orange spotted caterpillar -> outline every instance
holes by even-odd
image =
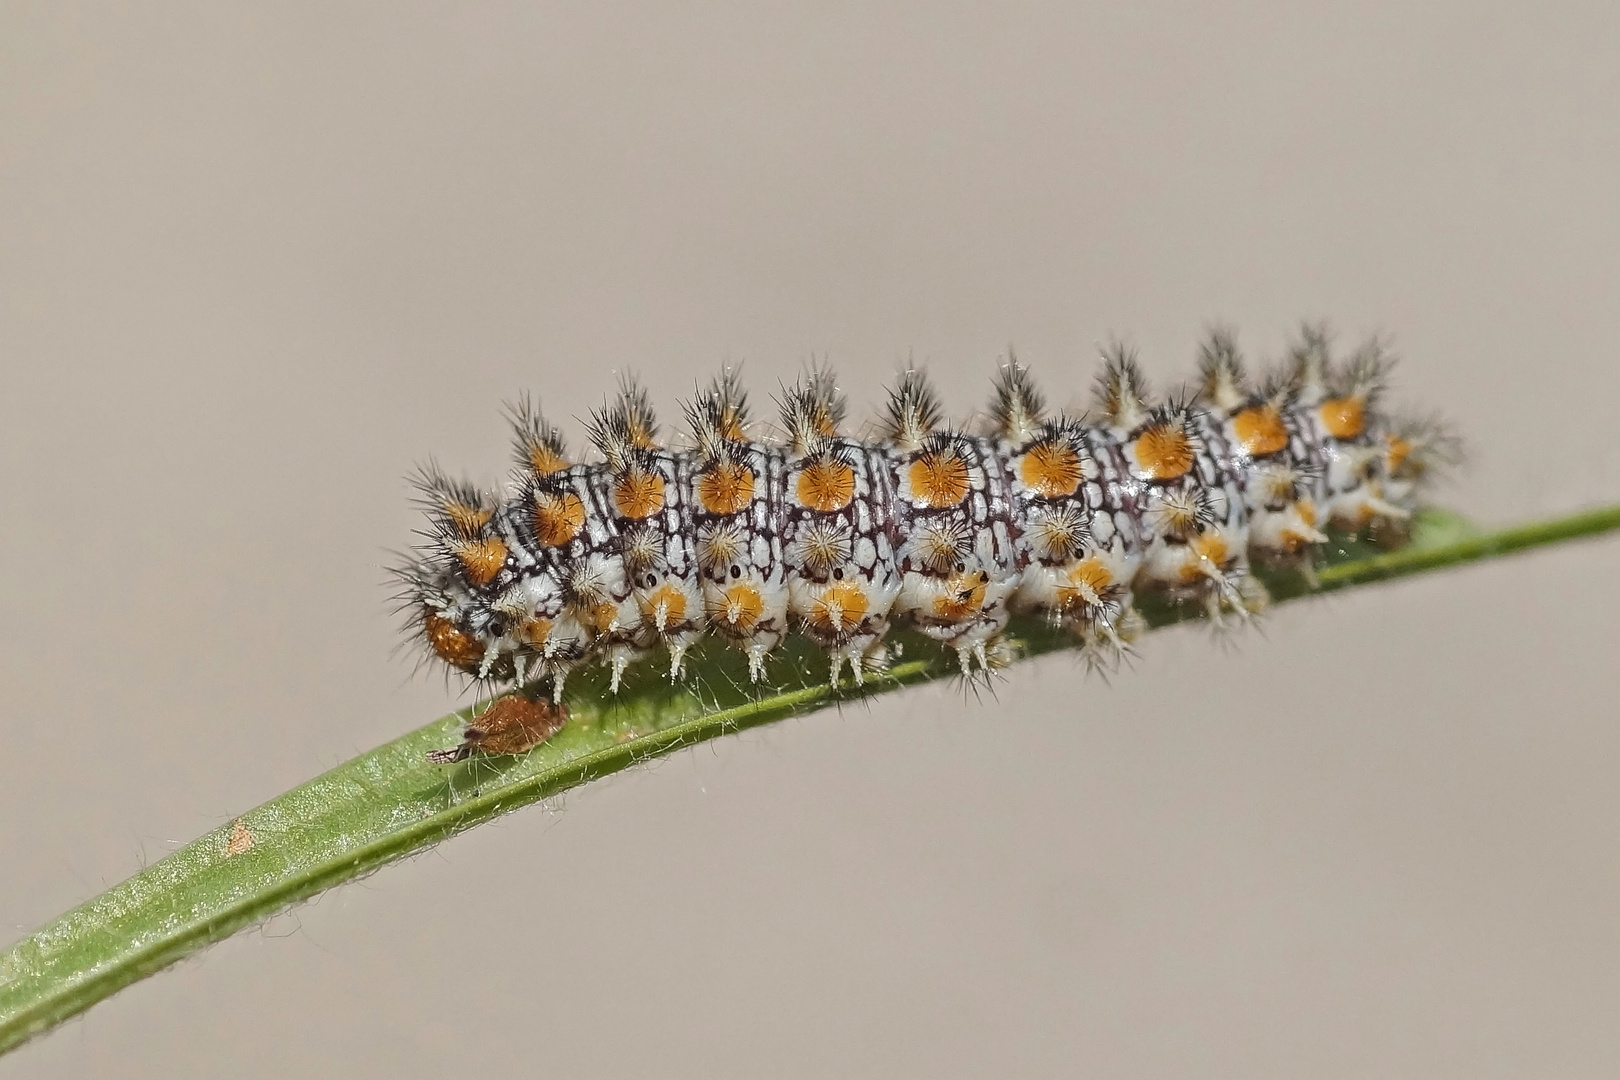
[[[608,664],[615,693],[627,666],[662,648],[677,679],[687,650],[704,634],[720,634],[746,653],[753,681],[764,679],[770,652],[791,632],[800,631],[828,653],[833,683],[847,665],[856,684],[886,663],[885,633],[899,621],[952,649],[970,679],[1012,658],[1005,632],[1011,613],[1034,612],[1073,632],[1093,655],[1116,655],[1143,630],[1132,592],[1151,590],[1201,605],[1211,619],[1251,616],[1267,599],[1249,560],[1309,569],[1329,526],[1399,539],[1431,468],[1448,461],[1454,442],[1434,420],[1398,420],[1379,407],[1391,358],[1376,338],[1335,363],[1324,327],[1306,325],[1280,370],[1251,385],[1231,332],[1218,328],[1202,345],[1197,386],[1184,397],[1153,403],[1131,350],[1110,345],[1097,383],[1095,419],[1050,415],[1025,366],[1012,359],[1001,365],[987,419],[974,432],[944,426],[939,400],[921,372],[903,372],[871,440],[844,434],[845,405],[828,370],[814,370],[782,393],[778,442],[756,438],[745,392],[729,371],[684,406],[689,445],[665,447],[646,394],[631,380],[589,423],[597,461],[571,458],[560,433],[526,402],[513,409],[519,474],[510,492],[500,497],[426,469],[415,479],[430,520],[425,543],[398,571],[411,628],[444,663],[494,687],[547,682],[555,707],[524,698],[505,731],[470,731],[494,753],[526,748],[557,730],[567,675],[592,660]],[[468,747],[438,758],[460,761]]]

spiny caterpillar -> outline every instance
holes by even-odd
[[[771,650],[796,629],[827,651],[834,684],[847,664],[856,683],[885,664],[884,633],[901,620],[953,650],[968,677],[1003,666],[1012,652],[1003,634],[1012,612],[1037,612],[1076,634],[1093,656],[1115,656],[1142,631],[1132,591],[1152,589],[1203,606],[1211,619],[1247,618],[1266,604],[1265,588],[1247,572],[1251,559],[1309,568],[1328,525],[1400,539],[1425,475],[1448,458],[1452,441],[1434,421],[1397,421],[1379,407],[1391,358],[1376,338],[1335,363],[1324,327],[1307,324],[1279,370],[1251,384],[1230,330],[1214,329],[1201,348],[1198,382],[1189,394],[1154,402],[1131,349],[1110,345],[1097,383],[1095,420],[1050,414],[1026,367],[1012,358],[999,369],[987,418],[976,432],[946,427],[937,396],[920,371],[901,373],[872,440],[844,433],[845,404],[829,370],[813,370],[780,397],[780,441],[757,439],[745,392],[729,371],[684,406],[689,446],[668,448],[644,391],[633,381],[589,420],[589,440],[601,460],[582,463],[570,456],[561,433],[525,401],[512,409],[519,471],[504,498],[425,468],[415,480],[429,518],[427,540],[396,573],[412,629],[441,661],[495,686],[546,680],[559,707],[569,671],[596,659],[608,665],[615,693],[627,666],[662,646],[678,679],[689,647],[706,633],[720,634],[746,653],[752,680],[762,680]],[[561,725],[549,714],[531,726],[540,739]]]

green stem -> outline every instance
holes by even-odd
[[[516,808],[686,746],[802,713],[832,701],[853,699],[956,675],[954,665],[919,639],[899,636],[910,658],[862,687],[827,685],[825,660],[799,641],[772,664],[779,687],[759,698],[747,682],[745,665],[733,650],[697,649],[682,685],[642,671],[616,699],[608,696],[599,676],[587,674],[570,687],[571,722],[553,739],[523,756],[473,759],[451,768],[427,763],[426,752],[458,743],[467,710],[442,719],[358,757],[247,813],[156,863],[34,933],[0,956],[0,1054],[136,981],[308,897]],[[1408,547],[1383,555],[1351,541],[1333,545],[1314,589],[1296,574],[1267,575],[1268,584],[1279,599],[1422,572],[1620,528],[1620,505],[1482,535],[1457,516],[1433,511],[1420,516]],[[1073,639],[1039,624],[1019,623],[1014,629],[1028,656],[1074,647]],[[1156,626],[1188,617],[1183,609],[1159,604],[1146,612]]]
[[[1411,574],[1508,554],[1525,549],[1598,534],[1620,528],[1620,506],[1612,506],[1556,519],[1532,523],[1482,535],[1467,536],[1439,545],[1414,544],[1402,550],[1327,567],[1318,573],[1318,579],[1322,592],[1358,583],[1395,578]]]

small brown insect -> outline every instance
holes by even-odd
[[[566,707],[542,700],[534,700],[516,692],[497,699],[483,712],[472,718],[464,730],[462,745],[433,751],[427,755],[430,762],[442,764],[464,761],[475,752],[486,755],[510,755],[523,753],[544,742],[557,733],[567,723],[568,713]]]

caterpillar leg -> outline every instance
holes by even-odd
[[[1245,601],[1242,584],[1249,576],[1245,574],[1222,573],[1211,575],[1208,582],[1197,592],[1210,623],[1217,628],[1225,628],[1227,614],[1237,615],[1240,622],[1247,620],[1252,614]]]
[[[954,626],[921,626],[922,631],[955,651],[963,676],[970,679],[974,677],[976,665],[978,672],[993,671],[992,646],[1000,641],[1010,618],[1006,605],[999,603],[982,612],[970,622]]]
[[[588,656],[590,638],[585,629],[572,614],[565,614],[557,619],[541,645],[542,662],[536,669],[537,676],[542,670],[552,678],[554,703],[561,704],[563,687],[569,672]]]
[[[748,639],[745,648],[749,666],[750,683],[758,683],[765,678],[765,659],[783,638],[784,634],[761,632]]]
[[[1004,636],[999,628],[988,636],[957,644],[955,648],[963,679],[970,683],[982,680],[988,681],[993,674],[1011,665],[1019,657],[1016,643]]]
[[[554,705],[561,706],[567,677],[575,665],[569,662],[568,664],[550,665],[550,675],[552,683],[552,700]]]
[[[1252,574],[1245,574],[1237,583],[1238,597],[1244,611],[1251,616],[1262,614],[1271,607],[1272,599],[1270,593],[1262,580]]]
[[[1118,671],[1125,658],[1131,654],[1131,647],[1146,631],[1146,622],[1131,604],[1131,594],[1123,593],[1120,600],[1110,605],[1088,608],[1070,617],[1066,622],[1071,632],[1082,641],[1082,654],[1089,669],[1106,673]]]
[[[750,682],[758,684],[765,676],[765,658],[786,636],[787,614],[787,589],[778,583],[766,583],[751,579],[728,583],[710,583],[705,589],[705,615],[708,628],[724,637],[747,655]]]
[[[687,652],[703,635],[702,631],[694,630],[686,630],[664,635],[664,643],[669,653],[670,659],[669,677],[673,683],[679,681],[684,672],[684,659]]]
[[[644,657],[649,651],[642,647],[626,643],[611,646],[608,650],[605,658],[610,671],[610,694],[617,694],[621,686],[623,674],[631,664]]]
[[[856,684],[862,686],[864,679],[861,664],[861,651],[859,647],[852,644],[831,650],[830,661],[829,684],[835,688],[839,685],[843,667],[846,662],[850,663]]]
[[[856,686],[864,685],[866,674],[879,672],[887,668],[888,653],[881,639],[888,629],[886,623],[879,630],[858,635],[842,644],[829,647],[830,671],[829,682],[835,688],[839,685],[843,667],[847,662]]]

